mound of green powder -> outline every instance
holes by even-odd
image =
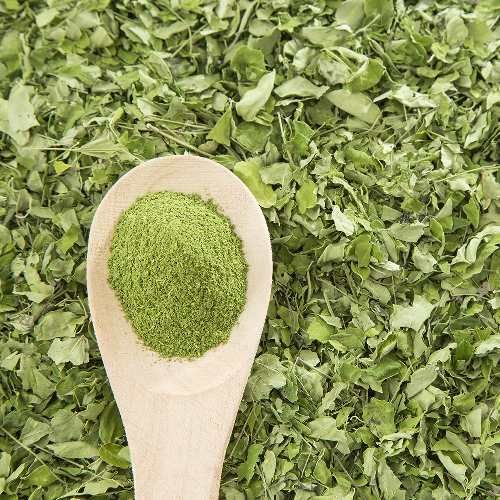
[[[157,192],[138,199],[121,215],[114,232],[108,264],[109,282],[116,294],[125,314],[136,333],[145,346],[168,358],[175,357],[192,358],[201,356],[209,349],[228,341],[230,333],[245,305],[247,284],[247,265],[240,240],[228,218],[221,213],[214,202],[202,200],[199,196],[170,192]]]

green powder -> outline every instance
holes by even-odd
[[[221,213],[214,202],[202,200],[199,196],[170,192],[157,192],[138,199],[121,215],[114,232],[108,264],[110,286],[114,289],[126,316],[144,345],[166,358],[177,357],[191,358],[200,356],[210,349],[229,340],[230,333],[245,305],[247,284],[247,265],[240,240],[228,218]]]

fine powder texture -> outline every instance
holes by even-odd
[[[214,202],[202,200],[199,196],[170,192],[156,192],[138,199],[121,215],[114,232],[108,264],[110,286],[114,289],[126,316],[144,345],[165,357],[195,358],[203,355],[207,350],[226,342],[245,305],[247,284],[247,265],[240,240],[228,218],[221,213]]]

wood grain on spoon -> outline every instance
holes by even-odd
[[[132,461],[136,500],[201,500],[218,498],[221,469],[237,411],[258,345],[267,310],[271,290],[272,260],[270,241],[265,219],[254,197],[243,183],[228,170],[213,161],[195,156],[186,155],[164,157],[148,161],[127,173],[111,188],[97,209],[90,232],[88,255],[87,282],[91,316],[102,357],[125,428]],[[146,350],[138,341],[107,281],[107,262],[114,227],[121,213],[139,197],[147,193],[164,190],[198,194],[207,199],[212,198],[230,219],[242,241],[249,266],[247,300],[245,308],[227,343],[208,352],[201,358],[191,361],[161,359],[156,353]]]

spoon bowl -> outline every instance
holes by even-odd
[[[270,296],[272,276],[272,255],[269,235],[262,211],[248,188],[230,171],[213,161],[190,155],[163,157],[148,161],[132,169],[111,188],[101,202],[95,214],[90,231],[87,270],[88,298],[93,325],[105,368],[124,424],[131,456],[136,500],[210,500],[218,498],[221,469],[232,428],[258,345],[267,311]],[[125,317],[113,290],[109,287],[107,265],[114,228],[122,212],[141,196],[157,191],[170,191],[199,194],[203,199],[212,199],[232,222],[241,240],[248,265],[248,281],[246,305],[226,344],[221,345],[193,360],[165,359],[142,345]]]

